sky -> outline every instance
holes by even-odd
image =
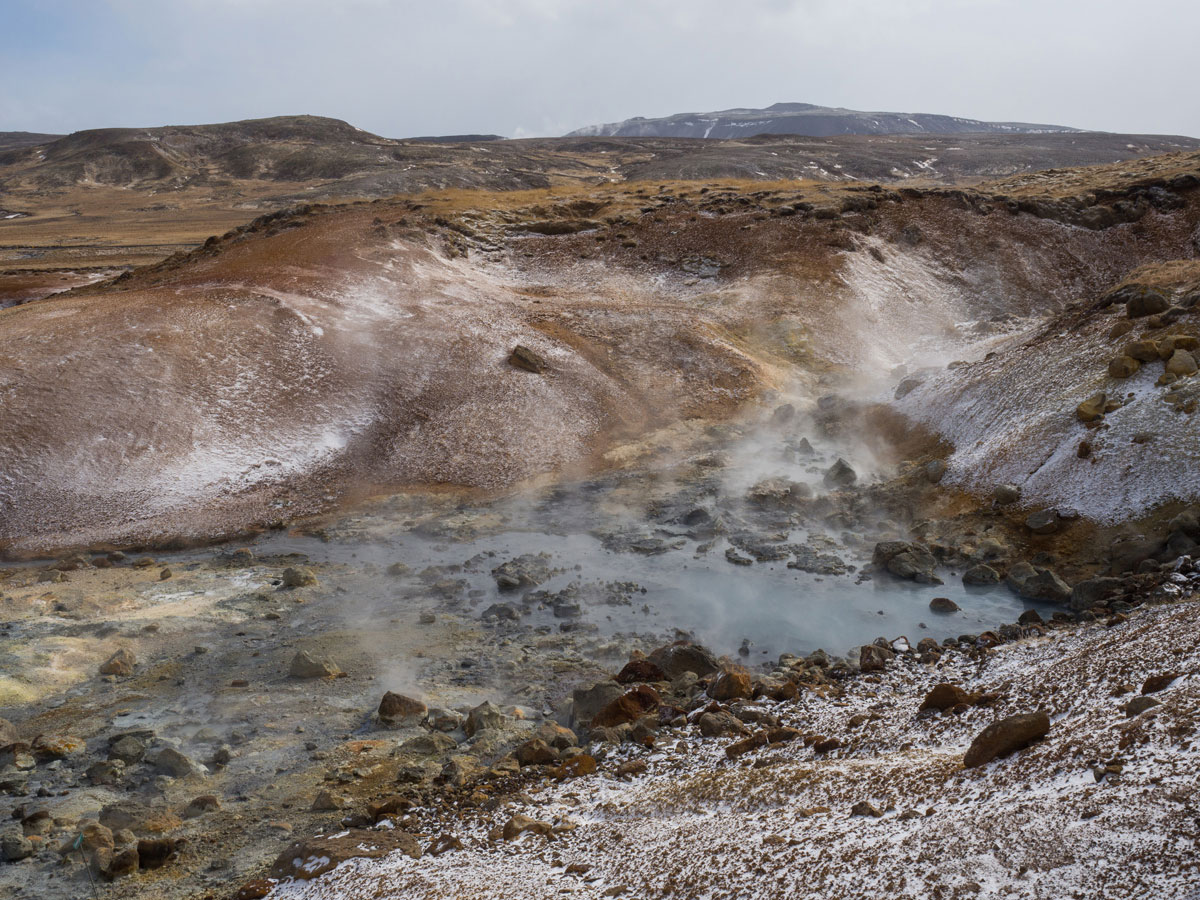
[[[869,110],[938,113],[983,119],[1058,124],[1105,131],[1200,135],[1200,100],[1195,91],[1195,40],[1200,31],[1200,3],[1191,0],[636,0],[4,0],[0,0],[0,131],[67,132],[94,127],[195,124],[288,114],[333,116],[386,137],[493,132],[508,137],[555,135],[594,123],[794,101]]]

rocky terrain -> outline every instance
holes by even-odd
[[[622,122],[590,126],[571,132],[568,136],[678,137],[724,139],[761,135],[789,134],[821,137],[844,134],[934,134],[941,135],[967,133],[1066,133],[1080,130],[1062,126],[1009,122],[987,122],[974,119],[922,113],[868,112],[785,101],[763,109],[739,108],[707,113],[685,113],[659,118],[635,117]]]
[[[20,900],[98,893],[131,898],[580,897],[1194,897],[1199,552],[1196,421],[1200,350],[1200,154],[1193,149],[1085,167],[1017,168],[972,184],[693,175],[683,148],[659,177],[667,151],[616,138],[585,151],[632,168],[582,176],[572,152],[545,185],[471,183],[481,172],[447,174],[451,187],[366,201],[293,204],[166,255],[137,268],[16,271],[28,291],[69,289],[0,310],[0,609],[0,887]],[[168,173],[134,175],[160,187],[225,152],[214,135],[178,130]],[[254,180],[269,198],[292,185],[269,155]],[[692,142],[730,158],[780,142]],[[519,142],[445,146],[465,157]],[[86,147],[55,157],[68,173]]]

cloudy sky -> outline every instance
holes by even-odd
[[[299,113],[333,116],[388,137],[474,132],[514,136],[551,135],[596,122],[793,101],[876,110],[943,113],[986,119],[1053,123],[1110,131],[1200,135],[1200,102],[1195,93],[1195,40],[1200,31],[1200,3],[1191,0],[668,0],[37,0],[0,0],[0,130],[63,132],[93,127],[186,124]]]

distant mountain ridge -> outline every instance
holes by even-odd
[[[636,117],[620,122],[588,126],[568,133],[567,137],[598,137],[603,136],[646,137],[711,138],[718,139],[745,138],[761,134],[790,134],[819,137],[853,134],[918,134],[993,133],[1019,134],[1074,133],[1082,130],[1064,126],[1013,122],[995,122],[926,113],[872,112],[826,107],[806,103],[784,102],[763,109],[737,108],[707,113],[685,113],[659,118]]]

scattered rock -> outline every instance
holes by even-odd
[[[509,364],[517,368],[537,374],[541,374],[549,369],[549,364],[544,358],[531,349],[523,345],[517,345],[512,351],[508,359]]]
[[[720,668],[715,656],[705,647],[695,644],[683,642],[669,645],[659,648],[649,655],[648,660],[659,668],[669,680],[673,680],[685,672],[691,672],[702,678],[717,672]]]
[[[752,686],[749,673],[742,666],[731,666],[723,669],[710,686],[707,692],[712,699],[723,702],[739,699],[749,699],[752,694]]]
[[[548,765],[558,761],[558,753],[543,740],[538,737],[525,742],[517,747],[512,753],[522,767],[533,765]]]
[[[108,660],[99,667],[99,675],[129,676],[133,674],[136,663],[136,658],[132,651],[126,648],[120,648],[110,656]]]
[[[872,565],[877,570],[886,570],[897,577],[922,583],[938,585],[944,582],[934,573],[938,562],[928,549],[919,543],[902,541],[886,541],[876,544],[873,554]]]
[[[1000,582],[1000,575],[997,570],[985,564],[975,564],[963,572],[962,580],[964,585],[977,586],[996,584]]]
[[[615,681],[619,684],[629,684],[634,683],[657,682],[670,680],[659,666],[645,658],[630,660],[615,677]]]
[[[964,757],[964,767],[971,768],[981,766],[1019,750],[1048,734],[1050,727],[1048,714],[1044,711],[1013,715],[991,724],[976,736]]]
[[[1131,285],[1121,289],[1126,295],[1126,312],[1129,319],[1141,318],[1165,312],[1169,308],[1170,304],[1165,294],[1155,288],[1139,285]]]
[[[289,669],[289,677],[297,679],[309,679],[335,676],[339,674],[340,670],[330,659],[316,659],[306,651],[300,651],[293,657]]]
[[[1184,377],[1196,374],[1198,366],[1193,354],[1186,350],[1176,349],[1166,364],[1166,372],[1177,377]]]
[[[931,709],[942,711],[948,710],[960,704],[969,703],[969,696],[963,688],[947,683],[942,683],[935,686],[926,696],[918,709],[922,711]]]
[[[390,727],[400,727],[417,724],[425,718],[428,712],[426,705],[420,701],[398,693],[387,691],[381,700],[377,712],[378,717],[381,723]]]
[[[846,488],[854,485],[857,481],[858,476],[854,469],[843,459],[839,457],[824,475],[824,484],[828,487]]]
[[[13,863],[26,859],[34,854],[34,844],[19,831],[9,831],[0,836],[0,857],[7,863]]]
[[[860,646],[859,659],[859,665],[862,672],[868,672],[883,671],[886,667],[887,663],[893,659],[895,655],[893,651],[872,644]]]
[[[1009,484],[1004,484],[996,487],[993,492],[993,501],[998,505],[1009,505],[1018,502],[1021,496],[1020,488],[1015,485]]]
[[[500,727],[504,720],[503,714],[499,708],[489,701],[485,702],[471,709],[464,724],[464,730],[468,737],[473,737],[483,730]]]
[[[1025,524],[1035,535],[1047,535],[1057,532],[1060,527],[1060,520],[1056,509],[1046,509],[1031,513],[1025,520]]]
[[[626,692],[603,708],[592,720],[593,727],[613,727],[636,721],[644,715],[658,708],[661,703],[658,693],[648,685],[642,684]]]
[[[285,569],[282,575],[282,582],[285,587],[290,588],[295,588],[314,585],[318,582],[312,571],[305,567],[290,567]]]

